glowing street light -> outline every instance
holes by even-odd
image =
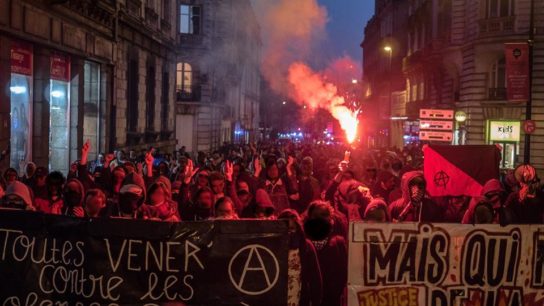
[[[283,105],[287,105],[285,104],[288,102],[284,101],[282,103]]]
[[[384,51],[388,52],[392,52],[392,47],[390,46],[385,46],[384,49]]]
[[[358,80],[356,79],[352,79],[352,84],[357,84],[358,82]]]

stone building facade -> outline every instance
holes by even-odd
[[[363,49],[363,72],[364,96],[363,115],[365,124],[363,125],[369,146],[386,146],[391,145],[390,138],[395,136],[390,134],[395,131],[393,127],[399,122],[391,119],[397,107],[395,103],[399,91],[404,91],[405,81],[402,69],[402,60],[407,50],[406,29],[408,16],[407,11],[407,0],[375,0],[375,14],[368,22],[365,28],[364,40],[361,45]]]
[[[250,0],[179,0],[179,39],[180,45],[176,66],[176,137],[178,141],[178,147],[184,146],[188,152],[207,151],[216,149],[224,142],[245,142],[255,140],[258,134],[261,77],[260,72],[260,51],[262,46],[259,26]]]
[[[35,0],[0,0],[0,83],[5,90],[0,92],[0,148],[10,147],[10,158],[1,165],[19,168],[26,162],[33,161],[40,165],[49,165],[50,169],[67,172],[70,162],[79,158],[79,149],[87,139],[92,145],[90,158],[95,158],[99,152],[153,146],[169,150],[174,149],[174,106],[176,26],[176,3],[172,0],[76,0],[57,1]]]
[[[409,0],[408,5],[408,21],[406,29],[407,50],[402,61],[402,69],[405,79],[404,89],[395,92],[392,107],[394,116],[402,119],[394,143],[402,143],[411,127],[418,125],[419,110],[423,108],[452,109],[466,114],[466,120],[455,124],[453,144],[497,144],[502,148],[503,158],[501,167],[506,169],[514,167],[523,161],[524,139],[523,121],[525,117],[525,102],[515,103],[507,101],[506,90],[505,43],[523,43],[529,40],[530,0]],[[544,171],[544,68],[544,2],[536,0],[534,4],[535,28],[532,96],[533,102],[532,112],[537,128],[531,139],[531,161],[542,175]]]

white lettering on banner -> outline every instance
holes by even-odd
[[[67,266],[80,267],[83,265],[85,259],[83,251],[84,242],[80,241],[62,241],[60,244],[56,238],[48,238],[40,239],[23,234],[23,232],[0,228],[0,239],[3,239],[2,246],[2,255],[1,260],[6,261],[11,259],[21,263],[28,260],[35,264],[62,264]]]
[[[182,243],[174,241],[162,241],[154,243],[158,246],[153,246],[153,243],[149,241],[145,243],[141,240],[126,239],[120,244],[121,246],[118,251],[112,249],[112,245],[108,238],[104,238],[107,253],[110,266],[113,272],[117,272],[121,265],[126,265],[124,268],[129,271],[151,271],[156,269],[162,272],[176,273],[180,272],[180,267],[183,266],[183,272],[188,273],[192,263],[204,271],[204,266],[202,262],[197,256],[201,249],[189,240],[183,241],[183,246],[185,251],[183,261],[176,257],[176,249],[182,247]],[[143,260],[143,268],[138,263]]]
[[[544,225],[526,225],[502,227],[493,225],[428,224],[405,223],[399,224],[371,224],[359,222],[350,224],[349,261],[349,306],[428,305],[438,306],[499,305],[544,305]]]
[[[271,290],[275,285],[278,280],[280,271],[278,261],[272,251],[261,245],[253,244],[255,245],[249,245],[242,248],[234,254],[229,264],[229,276],[232,283],[237,290],[248,295],[261,295]],[[247,285],[245,280],[248,272],[261,272],[264,278],[265,284],[257,284],[256,288],[247,289],[244,285]],[[264,264],[263,256],[268,256],[272,258],[274,265],[273,267],[269,267]],[[243,267],[240,269],[234,262],[243,262]],[[258,262],[258,266],[252,266],[255,260]],[[245,255],[247,257],[244,261]]]

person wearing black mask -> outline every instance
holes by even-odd
[[[85,217],[85,211],[83,207],[84,197],[84,193],[85,195],[83,184],[79,180],[75,179],[69,179],[64,188],[63,196],[64,200],[64,206],[62,210],[62,214],[71,216],[80,217]]]
[[[404,174],[401,182],[402,198],[390,204],[389,208],[389,212],[392,219],[397,222],[442,222],[443,211],[430,199],[426,195],[426,183],[422,171],[412,171]]]
[[[48,174],[45,180],[46,184],[47,191],[45,195],[41,194],[37,194],[35,200],[36,206],[38,211],[49,214],[62,214],[62,209],[64,206],[64,201],[62,197],[65,180],[63,174],[57,171],[55,171]]]
[[[316,250],[323,281],[323,299],[320,305],[325,306],[343,306],[343,295],[347,282],[347,245],[345,240],[341,235],[332,235],[333,222],[333,207],[326,202],[320,201],[314,201],[309,206],[307,210],[307,219],[304,224],[304,230],[308,239],[312,242]]]

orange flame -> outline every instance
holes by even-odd
[[[296,102],[300,104],[308,103],[311,109],[315,109],[320,108],[328,111],[334,118],[338,120],[342,128],[345,132],[347,141],[351,143],[355,140],[359,123],[358,118],[359,110],[354,111],[345,106],[345,99],[337,94],[337,87],[332,84],[323,81],[323,76],[302,63],[298,62],[291,65],[289,69],[289,82],[293,89],[292,95]]]

